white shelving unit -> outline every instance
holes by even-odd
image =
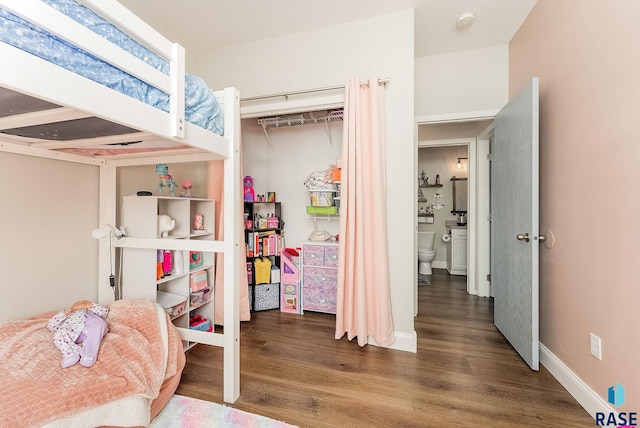
[[[136,238],[141,240],[137,243],[143,247],[124,246],[122,264],[122,290],[123,298],[132,299],[142,298],[156,301],[158,291],[183,297],[186,302],[183,312],[172,316],[172,322],[183,331],[197,335],[202,332],[189,329],[190,315],[199,314],[214,323],[214,302],[215,256],[211,251],[201,251],[202,262],[199,266],[190,268],[190,249],[201,243],[210,244],[215,238],[214,230],[215,220],[215,201],[206,199],[152,196],[126,196],[123,202],[123,224],[127,234],[127,242],[135,244]],[[207,301],[193,305],[190,298],[190,278],[193,273],[206,271],[209,292]],[[170,273],[158,279],[158,250],[170,251],[172,263]],[[164,239],[158,236],[157,219],[158,215],[167,215],[177,222],[174,228]],[[195,213],[204,215],[204,230],[193,230]],[[201,338],[190,339],[188,334],[183,334],[185,350],[202,341]],[[148,240],[143,245],[142,239]]]

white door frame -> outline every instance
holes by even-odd
[[[468,252],[468,263],[467,290],[470,294],[474,294],[482,296],[490,296],[490,286],[487,277],[489,270],[489,251],[490,247],[489,234],[489,221],[488,216],[490,188],[489,189],[488,142],[491,126],[469,143],[470,139],[464,139],[469,148],[469,192],[468,235],[469,239]],[[477,121],[493,119],[499,110],[479,111],[436,115],[420,116],[415,118],[415,140],[414,185],[413,194],[417,194],[418,172],[418,147],[424,147],[434,145],[450,145],[461,144],[462,139],[431,142],[418,142],[418,129],[420,125]],[[417,280],[414,295],[414,313],[418,314]],[[414,259],[417,259],[417,240],[414,240]],[[414,265],[414,277],[417,277],[417,265]],[[417,213],[417,200],[412,209]],[[417,231],[417,217],[413,228]]]

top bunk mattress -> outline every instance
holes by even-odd
[[[168,113],[170,100],[168,94],[82,50],[62,39],[1,8],[0,9],[0,41],[13,46],[145,103]],[[165,74],[169,75],[169,63],[132,39],[116,27],[89,9],[73,0],[42,0],[42,1]],[[187,121],[222,136],[224,132],[223,115],[215,95],[201,78],[186,73],[185,78],[185,117]]]

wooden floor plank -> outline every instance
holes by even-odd
[[[303,427],[444,427],[451,426],[474,427],[585,427],[594,425],[594,421],[543,366],[538,373],[531,370],[493,325],[492,299],[467,295],[465,277],[451,276],[444,270],[435,269],[429,284],[419,287],[419,314],[414,321],[418,339],[417,354],[371,346],[359,347],[355,341],[334,340],[335,318],[328,314],[308,313],[301,315],[281,313],[277,310],[252,313],[252,320],[241,324],[241,396],[232,407],[263,415]],[[222,349],[198,344],[187,352],[187,363],[177,394],[222,403]]]

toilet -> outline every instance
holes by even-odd
[[[431,263],[435,256],[435,251],[433,248],[435,237],[435,232],[418,232],[418,273],[422,275],[432,275]]]

